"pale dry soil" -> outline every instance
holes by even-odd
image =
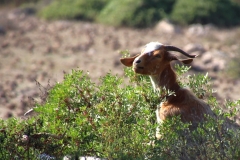
[[[33,107],[32,98],[39,100],[40,89],[47,88],[48,83],[53,86],[54,84],[63,80],[64,73],[70,73],[72,69],[79,69],[89,73],[89,75],[94,82],[100,77],[109,72],[123,76],[123,67],[118,60],[121,56],[120,51],[125,50],[129,50],[131,55],[139,53],[144,45],[152,41],[158,41],[164,44],[169,44],[174,45],[192,53],[200,54],[198,58],[193,61],[192,69],[188,74],[208,73],[212,80],[211,82],[216,93],[218,100],[222,102],[226,99],[230,99],[235,100],[240,99],[240,80],[231,78],[225,71],[231,60],[240,54],[240,28],[226,29],[218,29],[215,27],[210,27],[200,34],[191,31],[192,26],[181,28],[176,32],[167,32],[158,28],[154,27],[146,29],[116,28],[88,22],[60,20],[62,21],[45,21],[33,15],[28,15],[18,9],[4,10],[0,11],[0,75],[1,79],[0,84],[0,119],[6,119],[13,116],[20,117],[28,110]],[[176,55],[180,56],[177,52]]]

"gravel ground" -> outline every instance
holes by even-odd
[[[109,72],[123,76],[123,67],[119,61],[121,50],[129,50],[132,55],[139,53],[143,45],[152,41],[158,41],[164,44],[169,44],[177,46],[191,53],[196,53],[200,55],[193,63],[191,72],[196,74],[200,72],[204,74],[208,72],[212,79],[213,87],[219,100],[230,99],[235,100],[240,99],[240,80],[230,78],[226,71],[228,67],[230,60],[239,55],[240,49],[240,28],[226,29],[219,29],[210,25],[203,26],[199,25],[194,25],[183,28],[164,22],[159,23],[156,27],[141,30],[137,29],[111,27],[87,22],[75,21],[54,21],[48,22],[40,19],[24,11],[18,9],[8,10],[0,9],[0,75],[1,79],[0,84],[0,118],[5,119],[13,116],[20,117],[28,110],[33,107],[33,99],[38,100],[41,92],[40,89],[47,88],[48,84],[52,85],[63,80],[64,73],[69,73],[73,69],[78,69],[88,71],[91,78],[96,82],[99,77],[104,75]]]

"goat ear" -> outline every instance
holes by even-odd
[[[181,60],[174,56],[171,56],[171,61],[174,60],[180,61],[181,62],[185,64],[189,64],[194,60],[191,58],[185,59],[181,59]]]
[[[185,64],[189,64],[194,60],[190,58],[191,59],[188,59],[178,60]]]
[[[120,60],[122,64],[128,67],[131,67],[133,63],[133,62],[135,59],[135,58],[139,56],[139,54],[133,57],[121,58]]]

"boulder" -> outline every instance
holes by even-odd
[[[6,33],[6,31],[4,27],[0,26],[0,35],[5,35]]]
[[[169,20],[163,20],[156,24],[154,31],[155,30],[157,32],[161,32],[169,34],[173,34],[180,33],[181,31],[181,29],[168,21]]]
[[[198,61],[193,61],[193,66],[196,68],[201,68],[202,70],[209,71],[217,72],[222,70],[225,69],[226,63],[226,55],[223,53],[219,51],[207,51],[209,52],[204,52]]]
[[[206,52],[206,49],[203,47],[204,46],[198,43],[190,43],[188,44],[187,45],[183,47],[183,50],[187,52],[187,53],[191,53],[196,52],[203,54],[202,53]]]
[[[194,25],[190,25],[186,32],[187,35],[190,36],[201,36],[206,35],[214,28],[213,26],[209,24],[208,25],[196,24],[192,24]]]

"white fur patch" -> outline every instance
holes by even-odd
[[[157,123],[159,123],[159,125],[162,121],[160,117],[160,108],[162,105],[162,104],[161,102],[159,106],[157,106],[157,110],[154,112],[156,113]]]
[[[143,54],[144,54],[148,53],[150,56],[150,52],[151,52],[160,48],[164,45],[158,42],[151,42],[147,44],[146,44],[145,48],[142,53]]]
[[[161,102],[160,106],[157,106],[157,110],[155,111],[156,113],[157,121],[158,125],[161,125],[162,121],[160,117],[160,108],[162,104]],[[158,126],[156,129],[156,138],[159,139],[161,138],[161,134],[158,132],[160,132],[160,128]]]

